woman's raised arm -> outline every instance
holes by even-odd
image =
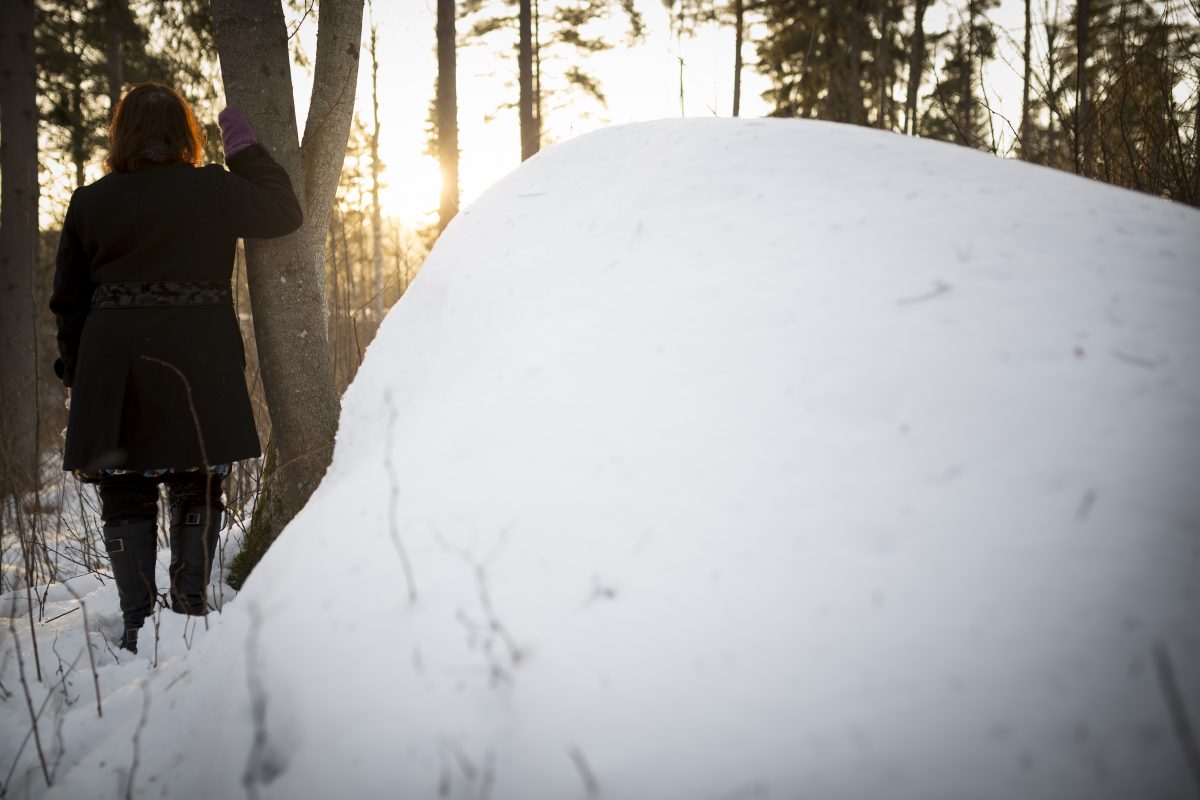
[[[246,118],[235,109],[227,108],[218,116],[227,165],[232,175],[222,183],[222,208],[235,234],[242,237],[272,238],[292,233],[303,224],[304,214],[286,170],[274,160],[264,146],[259,144]]]

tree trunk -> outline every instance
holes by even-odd
[[[124,77],[124,68],[122,50],[125,20],[129,15],[128,0],[108,0],[105,25],[106,41],[106,65],[109,101],[110,99],[109,117],[110,121],[121,97],[121,93]]]
[[[372,234],[373,290],[372,305],[376,327],[382,320],[385,306],[383,294],[384,280],[381,207],[379,198],[381,164],[379,154],[380,128],[378,88],[377,27],[373,22],[370,35],[371,79],[372,94],[373,126],[370,143],[372,186]]]
[[[912,39],[905,113],[905,132],[910,135],[917,135],[919,131],[916,119],[918,94],[922,76],[925,54],[924,18],[928,3],[927,0],[916,0],[914,16],[914,31]]]
[[[744,0],[735,0],[735,49],[734,72],[733,101],[732,117],[738,117],[740,113],[741,85],[741,76],[743,65],[743,59],[742,55],[744,32]]]
[[[538,152],[539,146],[534,112],[533,77],[532,16],[531,0],[520,0],[519,17],[518,65],[519,73],[519,112],[522,162]]]
[[[86,183],[85,168],[87,154],[84,142],[86,136],[83,104],[82,73],[76,73],[73,77],[69,106],[70,110],[71,126],[69,138],[72,162],[75,169],[75,188],[81,187]],[[82,41],[82,35],[73,15],[67,15],[72,23],[70,28],[71,48],[78,57],[81,66],[83,62],[83,53],[86,48]]]
[[[975,3],[968,0],[967,54],[966,59],[967,69],[963,72],[961,89],[958,100],[958,112],[960,132],[965,134],[963,144],[973,148],[977,146],[976,134],[978,130],[975,124],[977,118],[974,93],[975,80],[974,71],[976,48],[976,31],[977,7]]]
[[[540,26],[540,11],[539,0],[532,0],[533,26],[533,37],[532,46],[533,68],[534,120],[535,120],[536,138],[539,150],[542,137],[543,125],[542,90],[541,75]]]
[[[459,211],[459,159],[456,80],[456,0],[438,0],[437,35],[438,65],[437,94],[437,144],[442,180],[442,186],[439,216],[439,233]]]
[[[1060,116],[1058,92],[1056,85],[1057,43],[1059,30],[1057,18],[1052,20],[1048,4],[1043,4],[1044,26],[1047,45],[1046,67],[1047,75],[1045,97],[1049,112],[1043,150],[1043,163],[1052,166],[1061,166],[1056,133],[1056,117]]]
[[[868,122],[864,83],[864,68],[863,57],[866,47],[866,38],[870,35],[866,27],[867,23],[866,0],[860,0],[851,7],[842,8],[842,20],[846,30],[847,56],[841,76],[839,94],[841,102],[841,111],[836,113],[833,119],[866,126]]]
[[[38,372],[34,299],[34,277],[37,273],[38,210],[37,129],[38,124],[33,0],[3,0],[0,7],[0,84],[0,341],[4,342],[0,355],[0,470],[5,480],[0,492],[29,489],[35,484],[37,459],[37,378]]]
[[[1191,198],[1188,202],[1194,205],[1200,203],[1200,102],[1196,102],[1195,111],[1195,120],[1193,130],[1193,156],[1191,190]],[[1198,84],[1200,82],[1200,61],[1196,62]]]
[[[1086,67],[1090,19],[1090,0],[1079,0],[1077,7],[1076,31],[1077,37],[1076,94],[1076,105],[1074,117],[1074,132],[1073,153],[1075,174],[1083,174],[1085,169],[1081,147],[1086,128],[1088,112],[1088,83],[1086,75]]]
[[[1023,55],[1024,63],[1021,121],[1019,130],[1020,146],[1023,157],[1027,160],[1031,159],[1032,154],[1028,139],[1029,133],[1029,123],[1031,76],[1032,72],[1031,53],[1032,25],[1031,0],[1025,0],[1024,7],[1025,18],[1024,41],[1024,50]]]
[[[891,70],[888,62],[890,51],[888,40],[888,5],[887,0],[878,0],[878,8],[877,12],[880,36],[876,46],[875,60],[877,87],[877,97],[876,128],[887,129],[887,92],[888,88],[887,73]]]
[[[311,496],[330,462],[340,408],[328,348],[324,260],[326,233],[351,127],[362,29],[363,0],[323,0],[319,10],[317,51],[311,99],[302,142],[298,143],[291,79],[287,32],[280,2],[256,0],[212,0],[214,31],[228,103],[247,115],[260,140],[289,172],[305,210],[305,223],[298,232],[274,240],[246,240],[247,267],[257,350],[272,425],[271,442],[278,452],[267,507],[256,507],[256,518],[265,514],[265,524],[254,526],[272,541]]]

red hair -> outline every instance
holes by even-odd
[[[105,172],[132,172],[139,168],[139,161],[147,158],[159,162],[187,163],[198,167],[203,157],[207,136],[198,125],[191,107],[183,96],[173,88],[159,83],[148,82],[134,85],[119,101],[109,126],[110,151],[105,160]],[[143,155],[143,150],[149,146],[158,151],[155,155]]]

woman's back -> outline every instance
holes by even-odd
[[[218,164],[199,167],[177,163],[157,163],[147,160],[134,172],[111,173],[76,191],[72,198],[71,224],[89,261],[89,277],[93,284],[139,281],[229,281],[237,238],[241,236],[271,237],[291,232],[304,220],[286,175],[258,144],[230,156],[232,174]]]

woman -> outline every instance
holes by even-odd
[[[208,610],[206,589],[222,522],[222,482],[232,462],[261,455],[244,376],[245,356],[230,287],[237,237],[272,238],[299,229],[304,216],[286,172],[257,141],[243,114],[229,107],[218,116],[228,171],[218,165],[199,167],[205,141],[187,101],[171,87],[147,82],[131,88],[118,104],[109,129],[111,143],[104,177],[73,192],[62,230],[50,307],[57,319],[59,356],[54,368],[69,391],[70,405],[63,468],[99,485],[105,541],[125,622],[121,646],[136,653],[137,633],[154,606],[158,484],[166,483],[170,507],[170,605],[178,613],[205,614]]]

